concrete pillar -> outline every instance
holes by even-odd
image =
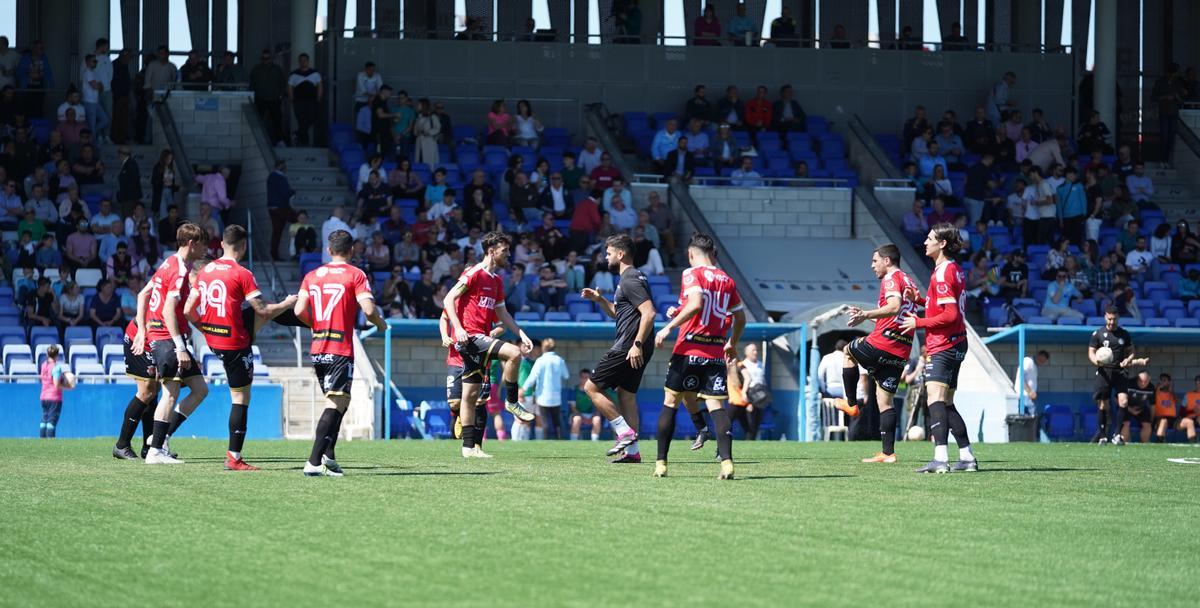
[[[96,39],[109,37],[110,25],[109,2],[79,2],[79,30],[78,46],[81,64],[84,55],[92,53],[95,49]],[[110,45],[114,48],[118,48],[120,41],[110,41]]]
[[[292,0],[291,13],[291,36],[292,66],[296,65],[296,58],[301,54],[306,52],[311,58],[314,54],[315,42],[316,0]]]
[[[1099,113],[1103,122],[1113,128],[1117,123],[1115,90],[1116,90],[1117,30],[1117,7],[1115,2],[1097,2],[1096,6],[1094,90],[1094,107]]]

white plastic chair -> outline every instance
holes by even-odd
[[[836,408],[834,399],[823,398],[821,401],[821,422],[824,429],[824,437],[825,441],[830,441],[833,433],[842,433],[842,441],[848,441],[848,427],[845,417],[845,413]]]

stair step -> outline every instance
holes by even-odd
[[[289,169],[288,176],[288,180],[294,189],[317,187],[323,186],[328,187],[335,186],[348,187],[345,176],[339,172],[334,171],[330,172],[304,171],[293,171]]]

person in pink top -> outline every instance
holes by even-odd
[[[73,388],[66,375],[68,371],[58,360],[61,351],[59,345],[50,345],[46,352],[47,360],[41,364],[40,375],[42,387],[40,396],[42,411],[39,438],[54,438],[62,406],[62,392],[64,388]]]
[[[201,197],[201,203],[209,206],[214,210],[218,211],[224,225],[228,225],[230,220],[229,215],[235,202],[228,197],[226,183],[230,173],[230,168],[223,166],[215,172],[196,176],[195,181],[202,186]]]
[[[491,145],[507,145],[512,134],[513,126],[513,116],[507,112],[505,104],[503,100],[497,100],[492,104],[491,109],[487,115],[487,143]]]
[[[715,13],[715,9],[713,3],[707,3],[702,16],[696,18],[693,25],[693,46],[720,46],[720,40],[722,31],[721,24]]]

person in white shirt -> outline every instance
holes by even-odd
[[[67,112],[70,109],[75,111],[75,116],[76,120],[86,120],[87,118],[85,107],[81,102],[81,93],[77,89],[69,92],[65,101],[57,107],[57,119],[60,123],[65,121]]]
[[[355,100],[355,112],[361,107],[370,103],[371,98],[375,96],[383,85],[383,81],[381,75],[376,72],[376,67],[374,62],[369,61],[365,63],[363,71],[359,72],[356,77]]]
[[[482,244],[479,227],[471,227],[468,235],[457,240],[456,244],[465,251],[469,249],[474,250],[477,256],[482,258],[484,254],[484,250]]]
[[[351,227],[344,221],[345,213],[345,209],[341,206],[337,206],[333,210],[329,219],[322,225],[321,232],[321,243],[327,243],[330,235],[337,230],[344,230],[347,232],[352,232]],[[332,259],[326,248],[322,248],[322,255],[323,263],[329,263]]]
[[[614,178],[612,182],[612,186],[604,192],[602,203],[602,209],[612,214],[612,205],[614,198],[618,198],[623,202],[626,209],[633,209],[633,204],[632,195],[630,191],[624,188],[623,179],[619,178]]]
[[[94,54],[96,58],[96,65],[94,69],[95,79],[100,84],[99,95],[100,108],[109,119],[110,126],[113,113],[112,81],[114,72],[112,60],[110,56],[110,44],[106,38],[101,38],[96,41]],[[105,128],[101,133],[97,133],[97,140],[101,143],[111,143],[109,129]]]
[[[444,191],[442,200],[430,206],[428,210],[428,218],[435,221],[438,217],[445,219],[449,217],[452,212],[456,207],[455,200],[456,192],[452,189],[448,189]]]
[[[617,230],[626,231],[631,230],[637,223],[637,214],[632,208],[626,206],[623,198],[612,199],[612,208],[608,211],[611,223]]]
[[[732,172],[731,177],[731,185],[737,187],[763,187],[764,183],[759,173],[753,169],[753,159],[745,155],[742,159],[740,168]]]
[[[577,159],[578,164],[585,174],[590,174],[596,167],[600,166],[601,159],[603,152],[599,146],[597,141],[594,137],[590,137],[586,140],[584,148],[580,152]]]
[[[1024,384],[1025,406],[1025,412],[1038,412],[1035,403],[1038,397],[1038,367],[1047,365],[1050,360],[1050,355],[1045,349],[1037,352],[1035,357],[1025,356],[1022,363]],[[1021,388],[1014,376],[1014,389],[1020,394]]]
[[[1139,274],[1147,272],[1154,260],[1154,254],[1147,249],[1146,237],[1140,235],[1136,241],[1136,249],[1128,253],[1126,257],[1125,264],[1129,273],[1134,274]]]
[[[822,358],[818,367],[819,388],[822,396],[826,398],[845,398],[845,390],[843,382],[844,350],[847,344],[846,340],[838,340],[833,350]]]

